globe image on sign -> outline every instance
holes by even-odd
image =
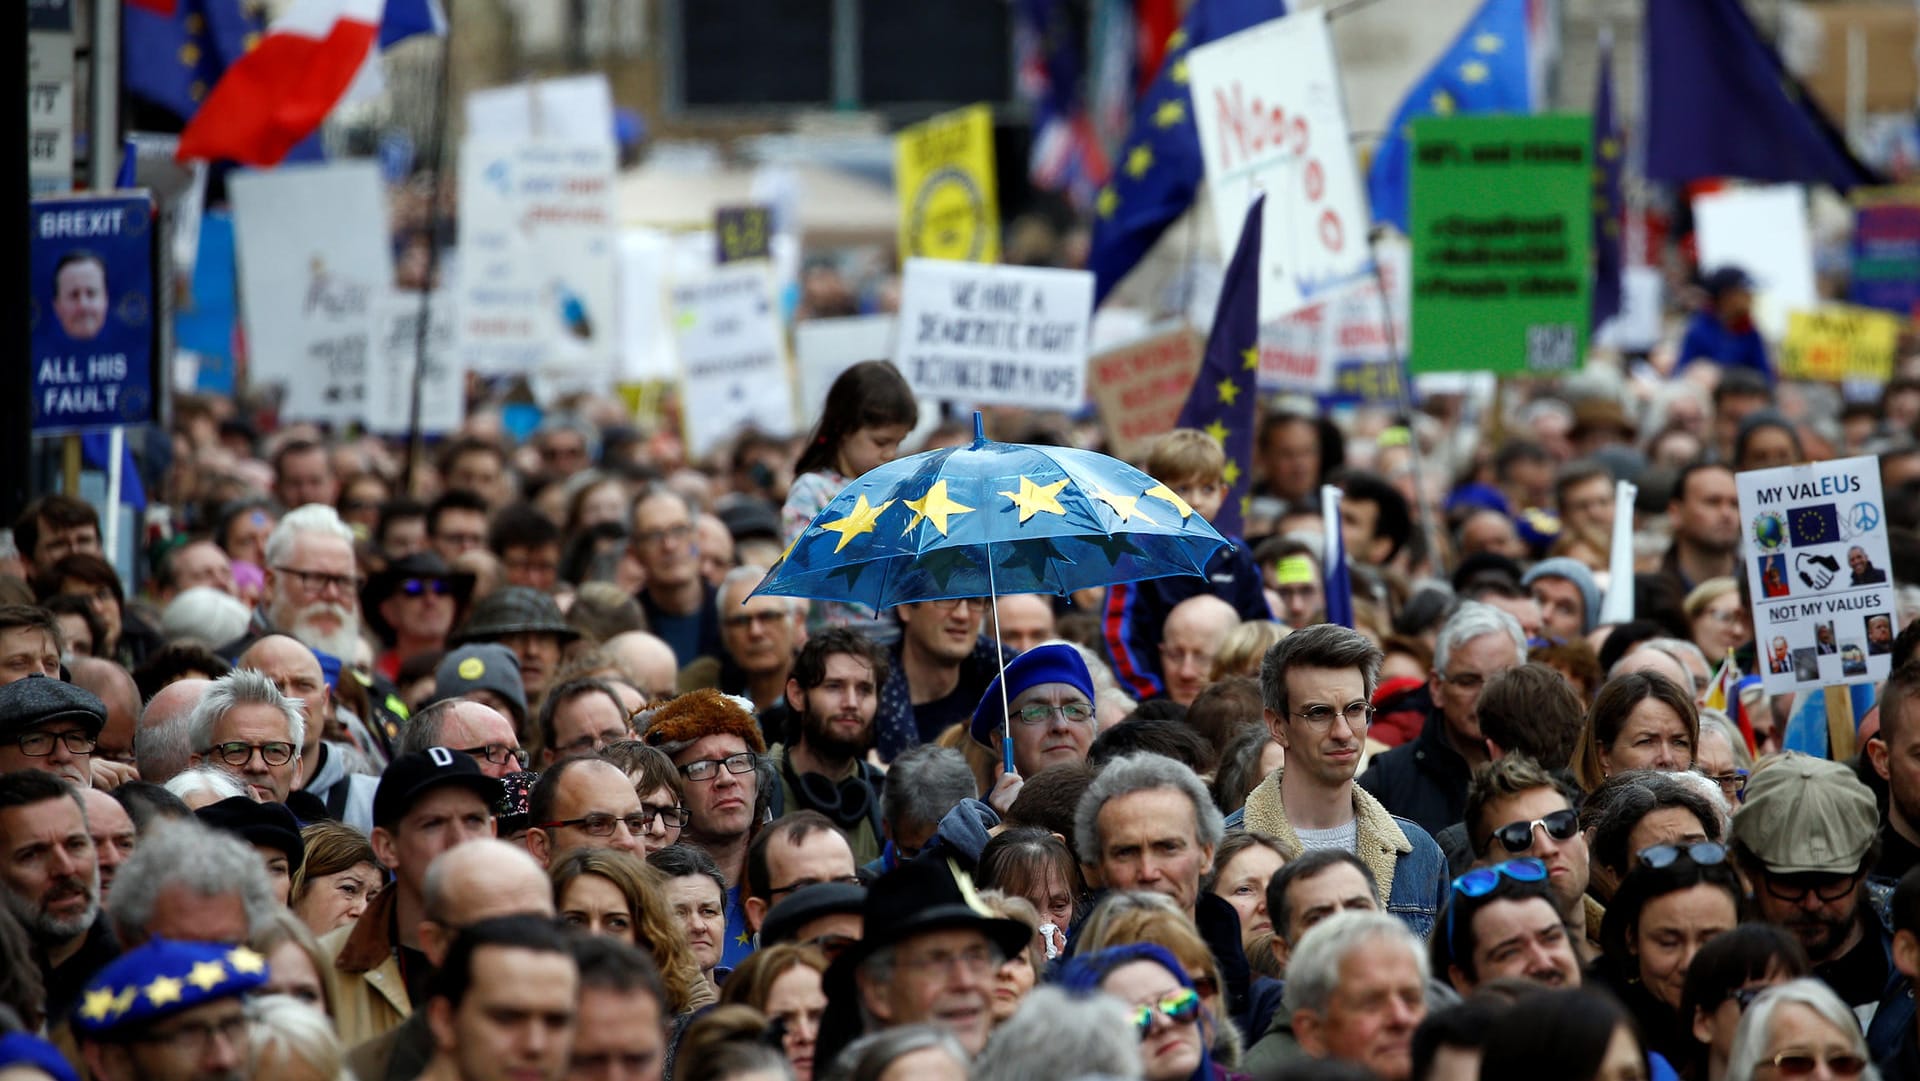
[[[1760,550],[1769,552],[1778,550],[1785,545],[1787,536],[1784,518],[1779,513],[1770,511],[1757,515],[1752,524],[1754,542]]]

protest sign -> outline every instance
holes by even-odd
[[[31,190],[38,195],[69,190],[73,187],[74,116],[76,71],[72,0],[34,0],[27,4],[27,113],[28,175]]]
[[[358,420],[364,413],[378,299],[392,286],[392,265],[384,187],[376,163],[364,160],[302,166],[282,165],[270,171],[237,173],[227,180],[235,217],[236,251],[252,378],[284,384],[283,418],[340,421]]]
[[[37,434],[72,432],[149,422],[153,417],[155,318],[155,217],[147,191],[131,191],[107,195],[35,198],[29,205],[31,252],[26,310],[30,321],[32,384],[32,430]]]
[[[1153,442],[1175,427],[1202,361],[1205,339],[1193,329],[1184,327],[1152,336],[1097,355],[1088,362],[1089,389],[1110,445],[1109,453],[1133,461],[1143,461]]]
[[[903,129],[894,138],[895,182],[900,204],[900,251],[902,260],[918,257],[991,263],[999,260],[999,217],[994,166],[991,107],[981,104],[946,113]]]
[[[1813,309],[1819,302],[1815,279],[1812,243],[1804,191],[1795,184],[1737,188],[1696,197],[1693,202],[1698,263],[1704,274],[1733,265],[1747,272],[1756,282],[1754,318],[1764,337],[1777,341],[1785,334],[1788,311]]]
[[[654,229],[630,229],[621,231],[616,250],[618,294],[619,361],[616,378],[619,383],[676,378],[678,373],[677,353],[671,322],[667,315],[667,290],[671,275],[673,239],[670,234]]]
[[[1865,380],[1883,383],[1892,378],[1902,320],[1874,309],[1835,304],[1809,312],[1791,312],[1779,357],[1779,374],[1782,378],[1838,382],[1848,380]]]
[[[770,258],[773,223],[772,208],[764,204],[732,207],[717,207],[715,213],[716,262],[720,264]]]
[[[1897,616],[1878,463],[1874,457],[1860,457],[1739,473],[1736,478],[1745,540],[1742,557],[1751,588],[1755,640],[1764,688],[1771,695],[1832,685],[1885,680],[1889,671]]]
[[[893,315],[871,315],[829,319],[804,320],[794,327],[794,347],[799,373],[801,416],[812,419],[821,416],[830,387],[841,373],[856,363],[890,358],[894,351],[894,335],[898,320]]]
[[[906,263],[894,360],[917,396],[936,399],[1073,411],[1084,406],[1088,332],[1092,309],[1093,279],[1089,272],[912,259]]]
[[[1849,299],[1858,304],[1912,317],[1920,315],[1920,187],[1857,190],[1853,196],[1856,207]]]
[[[612,93],[606,75],[593,73],[470,91],[466,99],[466,134],[469,139],[525,140],[530,139],[613,144],[615,126]]]
[[[580,385],[611,384],[615,359],[616,214],[613,187],[616,160],[611,142],[497,141],[468,139],[461,147],[459,247],[455,306],[460,316],[457,342],[470,368],[486,374],[538,374]]]
[[[465,414],[465,371],[453,346],[456,321],[450,296],[444,292],[433,293],[424,304],[420,293],[390,291],[381,297],[376,313],[375,362],[368,371],[369,392],[365,424],[370,431],[385,434],[403,434],[412,431],[412,406],[416,370],[420,371],[420,427],[422,433],[439,434],[459,429]],[[420,332],[422,316],[428,320],[423,353]]]
[[[1318,8],[1264,23],[1191,50],[1187,57],[1195,123],[1211,192],[1221,258],[1232,256],[1248,207],[1260,193],[1268,196],[1262,231],[1259,318],[1262,324],[1282,317],[1363,276],[1371,264],[1366,240],[1370,222],[1351,153],[1341,90],[1324,10]],[[1150,152],[1143,146],[1124,151],[1122,169],[1150,159]]]
[[[1479,371],[1556,374],[1578,369],[1585,354],[1592,271],[1589,264],[1591,219],[1590,120],[1583,116],[1452,116],[1414,120],[1411,163],[1412,329],[1412,372]]]
[[[689,453],[697,458],[749,426],[773,436],[787,436],[794,432],[792,389],[767,267],[758,263],[719,267],[708,276],[676,284],[672,291],[674,321],[682,369],[682,411]]]
[[[1409,338],[1408,248],[1403,240],[1385,239],[1374,246],[1378,276],[1368,276],[1283,319],[1261,326],[1261,389],[1314,394],[1329,402],[1400,402],[1401,375]]]

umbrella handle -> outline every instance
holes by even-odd
[[[991,541],[986,543],[989,584],[989,598],[996,656],[999,666],[999,684],[1002,701],[1003,725],[1003,746],[1002,750],[1003,770],[1004,774],[1015,774],[1012,724],[1005,671],[1006,665],[1004,650],[998,638],[997,587],[995,583]],[[976,432],[980,424],[980,414],[975,412]]]

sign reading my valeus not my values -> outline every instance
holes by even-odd
[[[894,361],[918,397],[961,402],[1076,411],[1083,407],[1094,280],[1089,272],[914,259],[906,262]]]
[[[29,205],[31,248],[28,304],[32,351],[32,429],[37,434],[68,433],[151,421],[154,397],[155,278],[154,215],[150,196],[142,190],[105,196],[36,198]]]
[[[1885,679],[1889,671],[1897,617],[1878,461],[1871,456],[1739,473],[1737,481],[1758,658],[1765,691],[1769,694]]]
[[[1590,120],[1585,116],[1428,117],[1414,122],[1411,166],[1412,314],[1411,368],[1414,372],[1489,371],[1500,373],[1562,373],[1578,367],[1585,351],[1590,295]]]
[[[991,107],[976,105],[934,117],[903,129],[894,139],[895,179],[900,202],[900,253],[902,260],[917,257],[990,263],[999,261],[999,225]]]

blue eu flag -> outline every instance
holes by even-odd
[[[1837,508],[1833,503],[1796,508],[1789,513],[1789,532],[1792,544],[1796,547],[1827,544],[1840,540]]]
[[[171,14],[163,14],[136,4],[123,5],[125,44],[123,74],[127,92],[186,119],[191,117],[230,64],[239,59],[258,39],[265,26],[246,12],[239,0],[178,0]]]
[[[1408,230],[1410,125],[1415,118],[1461,114],[1526,113],[1532,110],[1525,0],[1487,0],[1436,64],[1412,87],[1375,150],[1367,181],[1375,221],[1393,223],[1405,234]]]
[[[1204,178],[1204,167],[1193,117],[1186,54],[1192,48],[1286,14],[1283,0],[1194,0],[1180,29],[1169,40],[1165,59],[1151,86],[1136,105],[1132,122],[1115,160],[1111,181],[1096,195],[1094,223],[1088,265],[1096,278],[1095,301],[1096,307],[1141,260],[1169,225],[1189,209]]]
[[[1610,33],[1602,38],[1599,60],[1600,68],[1593,114],[1593,143],[1594,183],[1592,237],[1595,279],[1592,293],[1590,327],[1596,329],[1622,311],[1623,250],[1621,238],[1623,139],[1615,113],[1612,72],[1612,41]]]
[[[1234,255],[1229,264],[1201,366],[1176,426],[1202,430],[1220,444],[1226,457],[1222,480],[1227,492],[1212,524],[1222,535],[1240,536],[1250,494],[1259,359],[1258,338],[1258,291],[1264,194],[1249,207]]]

